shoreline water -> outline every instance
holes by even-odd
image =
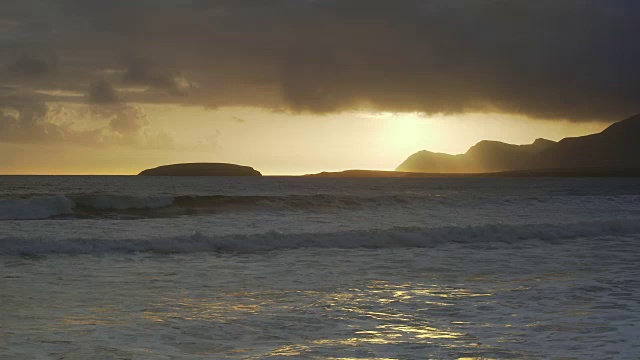
[[[637,355],[640,295],[640,179],[497,178],[335,179],[288,177],[241,178],[45,177],[0,177],[0,214],[14,219],[0,219],[0,359],[92,358],[183,359],[352,358],[356,359],[461,358],[601,358],[632,359]]]

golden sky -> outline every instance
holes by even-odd
[[[161,140],[157,143],[135,140],[100,144],[59,142],[37,143],[0,143],[0,151],[5,154],[0,165],[0,173],[9,174],[135,174],[144,169],[170,163],[189,162],[227,162],[252,166],[267,175],[293,175],[350,169],[367,169],[392,170],[414,152],[424,150],[454,154],[462,153],[480,140],[497,140],[517,144],[530,143],[540,137],[556,140],[569,136],[578,136],[600,131],[606,127],[606,123],[532,120],[522,116],[499,114],[427,115],[419,113],[398,113],[359,111],[320,115],[282,113],[256,108],[235,107],[212,109],[196,106],[156,105],[142,105],[146,120],[142,133]],[[86,126],[87,121],[65,121]],[[100,122],[96,119],[94,127],[101,127]]]
[[[592,133],[640,112],[640,49],[638,45],[640,2],[621,0],[572,2],[552,0],[519,1],[437,0],[293,0],[271,1],[239,0],[23,0],[0,2],[0,174],[134,174],[147,167],[179,162],[228,162],[252,166],[266,174],[298,174],[358,168],[392,170],[416,150],[462,153],[481,139],[496,140],[518,144],[530,143],[539,137],[553,140]]]

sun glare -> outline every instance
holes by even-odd
[[[391,149],[402,152],[413,149],[418,146],[422,138],[424,127],[424,120],[420,118],[422,114],[412,113],[401,113],[397,114],[392,114],[384,120],[385,122],[385,132],[386,142]]]
[[[361,113],[357,114],[358,117],[371,120],[376,121],[379,129],[379,142],[381,146],[394,153],[402,153],[403,155],[423,146],[428,141],[426,128],[427,124],[423,114],[418,112],[404,113],[382,112],[376,113]]]

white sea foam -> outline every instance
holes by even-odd
[[[58,215],[69,214],[73,213],[73,209],[76,205],[73,201],[62,195],[53,195],[51,196],[34,196],[28,199],[20,199],[0,200],[0,220],[27,220],[46,219]]]
[[[410,227],[332,232],[304,233],[283,233],[275,231],[252,234],[210,235],[196,232],[188,235],[169,237],[156,237],[110,240],[106,239],[76,238],[55,239],[49,238],[0,238],[0,255],[37,254],[89,254],[147,252],[170,253],[219,252],[233,252],[250,253],[266,251],[307,248],[330,248],[345,249],[368,248],[418,248],[433,247],[444,244],[457,243],[485,244],[494,242],[513,243],[529,240],[539,240],[552,242],[583,237],[640,234],[640,219],[610,220],[609,221],[565,224],[489,224],[480,226]]]
[[[636,359],[638,351],[640,244],[640,179],[355,179],[257,178],[33,177],[0,177],[0,199],[0,209],[10,219],[41,218],[37,221],[0,221],[0,340],[0,359],[47,358],[224,359],[299,358],[486,358],[535,359],[558,358]],[[53,196],[37,200],[43,194],[66,194],[66,198]]]

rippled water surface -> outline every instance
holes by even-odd
[[[0,208],[6,219],[0,221],[0,359],[426,359],[638,359],[640,352],[640,185],[636,180],[507,179],[363,180],[325,181],[296,179],[230,180],[143,180],[116,178],[9,178],[0,178],[3,192]],[[46,215],[60,209],[52,196],[64,196],[69,214]],[[25,219],[24,213],[41,219]]]
[[[532,241],[515,246],[495,243],[480,248],[469,245],[442,246],[436,249],[357,250],[295,250],[246,255],[150,255],[62,256],[2,258],[0,308],[3,315],[0,349],[6,359],[53,358],[155,359],[366,358],[402,359],[415,358],[634,359],[639,353],[638,327],[640,323],[640,256],[637,237],[580,239],[553,245]]]

